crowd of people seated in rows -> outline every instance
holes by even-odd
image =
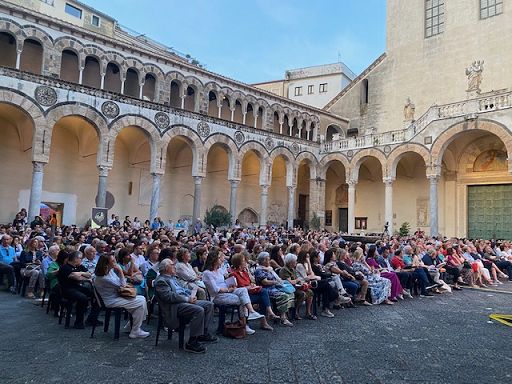
[[[26,212],[21,211],[12,224],[0,226],[0,272],[7,281],[7,289],[16,294],[24,284],[25,296],[30,299],[40,298],[46,288],[57,300],[64,298],[75,304],[74,328],[82,329],[87,325],[100,325],[98,318],[100,307],[97,300],[91,300],[95,290],[107,307],[124,307],[133,317],[129,338],[146,338],[150,334],[141,327],[148,314],[148,305],[157,299],[167,326],[174,330],[183,318],[190,323],[190,337],[185,346],[186,351],[201,353],[206,350],[204,344],[218,340],[209,330],[215,306],[238,306],[240,317],[246,319],[245,330],[247,334],[255,333],[252,323],[258,320],[260,329],[272,332],[277,323],[289,328],[303,319],[315,321],[318,315],[328,318],[334,317],[337,310],[357,306],[392,305],[415,296],[425,298],[462,289],[461,285],[484,287],[503,284],[502,280],[512,280],[512,248],[509,242],[481,240],[429,238],[420,233],[407,238],[385,237],[374,244],[349,243],[344,241],[342,234],[319,231],[287,230],[283,228],[267,227],[259,229],[234,227],[220,232],[202,228],[199,219],[190,231],[133,224],[127,216],[122,224],[114,217],[109,227],[99,228],[58,227],[37,218],[28,225],[24,220]],[[121,293],[125,287],[133,287],[127,295]],[[57,303],[53,309],[56,314],[60,309]]]

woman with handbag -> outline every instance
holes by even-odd
[[[190,252],[187,248],[182,248],[177,251],[176,275],[180,284],[186,288],[197,291],[196,295],[198,300],[205,300],[206,298],[205,286],[201,279],[201,276],[197,274],[191,265],[190,262],[191,259]]]
[[[268,289],[256,284],[254,278],[250,273],[248,269],[248,264],[243,254],[241,253],[234,254],[231,259],[231,263],[232,267],[231,274],[236,280],[238,287],[246,287],[252,304],[258,304],[260,309],[260,313],[267,315],[260,320],[260,329],[273,331],[273,329],[268,323],[266,317],[270,320],[279,319],[279,316],[275,315],[272,309]]]
[[[142,294],[144,290],[141,286],[143,281],[143,277],[142,273],[134,262],[128,248],[120,248],[117,255],[117,260],[118,264],[122,270],[125,278],[127,282],[134,285],[139,293]]]
[[[245,308],[248,313],[248,320],[254,320],[262,318],[264,316],[255,311],[251,303],[247,288],[240,288],[236,287],[235,281],[231,282],[225,280],[223,271],[221,267],[224,263],[224,255],[218,247],[213,247],[209,253],[205,265],[205,269],[203,273],[203,279],[212,300],[216,305],[238,305]],[[247,334],[252,334],[255,332],[247,324],[246,329]]]
[[[94,287],[101,297],[106,307],[121,307],[125,309],[132,315],[133,322],[129,338],[145,338],[149,336],[149,333],[141,329],[141,325],[147,315],[147,306],[145,296],[137,295],[134,287],[128,285],[122,269],[112,254],[111,256],[101,256],[96,266],[95,271]]]
[[[270,265],[270,255],[266,252],[261,252],[257,258],[258,265],[255,271],[255,282],[267,290],[270,298],[274,300],[278,311],[280,314],[281,324],[292,327],[294,325],[288,320],[287,315],[288,310],[294,307],[295,304],[293,292],[289,293],[282,290],[283,281],[279,278]]]
[[[26,293],[26,298],[35,298],[34,291],[37,282],[38,283],[41,296],[42,296],[45,282],[43,272],[41,266],[43,257],[43,253],[39,250],[39,241],[35,238],[28,240],[27,249],[21,252],[20,257],[21,270],[20,273],[23,278],[29,277],[29,281]]]

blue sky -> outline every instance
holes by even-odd
[[[338,62],[338,55],[357,75],[385,50],[385,0],[254,0],[250,1],[230,0],[155,0],[151,1],[129,0],[82,0],[87,4],[117,19],[119,23],[199,60],[209,70],[248,83],[260,82],[282,78],[286,69]]]

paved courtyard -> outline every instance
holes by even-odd
[[[334,319],[320,318],[317,322],[302,320],[292,329],[277,327],[274,332],[260,331],[244,340],[220,339],[219,343],[209,346],[206,355],[195,355],[177,350],[177,336],[170,342],[162,338],[158,347],[154,347],[155,323],[148,327],[153,336],[146,340],[131,340],[124,333],[119,341],[113,341],[113,334],[105,334],[100,330],[93,340],[89,338],[90,330],[80,331],[59,326],[56,319],[29,301],[4,293],[0,294],[1,331],[0,356],[0,383],[230,383],[437,383],[512,383],[512,327],[489,322],[488,313],[512,313],[512,294],[466,289],[460,292],[430,298],[407,300],[395,306],[362,307],[337,311]]]

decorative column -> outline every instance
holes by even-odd
[[[40,211],[40,206],[42,197],[43,177],[43,170],[46,163],[42,162],[33,161],[32,185],[31,186],[29,206],[28,215],[28,222],[30,223],[35,217],[39,215]]]
[[[267,221],[268,201],[268,197],[269,185],[261,185],[260,206],[261,204],[260,211],[261,209],[260,216],[260,227],[263,227],[267,225]]]
[[[192,222],[195,223],[196,219],[200,218],[201,210],[201,187],[204,177],[200,176],[194,176],[194,196],[193,211],[193,215]]]
[[[233,122],[234,120],[234,115],[236,106],[235,108],[230,108],[231,114],[230,121]]]
[[[101,82],[100,87],[103,91],[104,88],[105,80],[105,75],[103,72],[101,75]]]
[[[254,128],[257,128],[258,115],[259,107],[254,109],[253,108],[254,124]]]
[[[142,101],[143,97],[143,88],[145,83],[143,82],[139,84],[139,99],[141,99]]]
[[[17,50],[16,61],[15,67],[18,71],[20,69],[21,59],[22,50]]]
[[[350,234],[354,233],[355,229],[355,187],[357,183],[355,180],[350,180],[347,182],[348,186],[348,233]]]
[[[218,116],[216,116],[220,119],[222,115],[222,100],[220,100],[220,104],[219,102],[217,102],[218,112]],[[217,100],[219,100],[218,98]]]
[[[108,167],[102,166],[98,166],[99,173],[99,177],[97,193],[98,198],[97,202],[97,206],[101,208],[105,208],[106,206],[107,183],[108,179],[108,175],[110,168]]]
[[[440,176],[438,175],[429,175],[428,178],[430,182],[430,231],[431,236],[438,236],[438,183]]]
[[[150,211],[150,222],[153,222],[154,218],[158,216],[158,211],[160,199],[160,185],[162,174],[152,173],[152,187]]]
[[[246,125],[246,117],[247,113],[245,111],[242,116],[242,124],[245,125]]]
[[[283,134],[283,129],[284,121],[279,121],[279,128],[280,126],[279,130],[280,134]]]
[[[126,79],[121,79],[121,89],[120,93],[123,94],[124,94],[125,86]]]
[[[383,181],[385,185],[385,225],[387,222],[389,234],[392,235],[393,233],[393,178],[384,178]]]
[[[234,224],[236,220],[237,204],[237,191],[240,181],[238,180],[230,180],[231,187],[230,196],[230,210],[232,224]]]
[[[84,68],[82,67],[80,67],[79,70],[79,81],[78,81],[81,86],[83,82],[83,72]]]
[[[180,95],[181,101],[181,109],[185,109],[185,100],[186,96],[185,94],[181,96]]]
[[[307,135],[307,140],[310,140],[310,136],[311,132],[310,128],[308,128],[306,129]]]
[[[288,229],[293,229],[294,224],[295,210],[295,196],[296,186],[288,186],[288,216],[287,221],[288,225]]]

